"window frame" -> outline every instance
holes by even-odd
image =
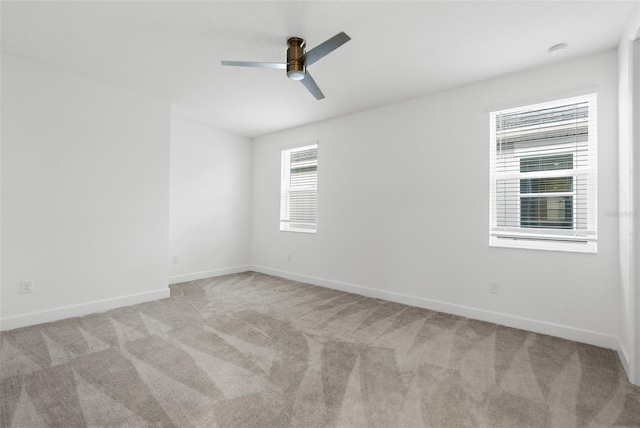
[[[317,152],[315,161],[316,167],[316,181],[315,185],[299,186],[291,186],[291,154],[315,148],[317,151],[318,147],[317,141],[303,145],[281,150],[281,190],[280,213],[280,231],[285,232],[310,233],[313,234],[317,233],[317,190],[318,157]],[[308,191],[315,190],[316,194],[315,198],[316,210],[315,216],[316,218],[316,223],[291,222],[290,218],[291,198],[291,193],[295,191]],[[312,227],[296,227],[303,224],[312,225]]]
[[[571,97],[490,112],[490,196],[489,247],[497,247],[591,253],[597,253],[597,93]],[[579,167],[577,156],[573,156],[573,169],[544,170],[533,172],[499,172],[498,163],[498,148],[497,116],[508,114],[521,113],[587,102],[588,107],[586,147],[588,151],[586,165]],[[521,227],[522,212],[521,187],[522,180],[536,177],[542,178],[563,177],[572,177],[572,192],[538,193],[541,197],[563,196],[565,194],[572,196],[572,228],[559,228]],[[518,180],[517,205],[515,217],[512,213],[501,214],[510,220],[517,219],[517,227],[498,224],[498,206],[497,187],[499,180],[506,184],[507,180]],[[544,154],[512,154],[510,159],[517,159],[518,164],[527,157],[532,158],[575,153],[568,143],[557,143],[557,148],[552,145],[542,146],[546,150]],[[578,204],[584,202],[577,198],[577,188],[579,180],[586,182],[586,211],[585,219],[578,216]],[[586,222],[586,228],[578,228],[578,221]]]

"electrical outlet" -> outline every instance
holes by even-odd
[[[499,282],[491,281],[490,283],[490,287],[489,289],[490,293],[497,294],[500,292],[500,284]]]
[[[290,263],[292,260],[292,256],[290,253],[287,257],[287,259]]]
[[[32,293],[33,291],[33,280],[24,280],[20,282],[20,292],[21,294],[25,294]]]
[[[172,256],[172,259],[171,257],[172,264],[177,264],[178,262],[178,256]]]

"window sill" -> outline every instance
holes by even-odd
[[[593,240],[577,241],[564,241],[544,240],[528,239],[512,237],[508,237],[490,236],[489,247],[509,248],[535,250],[568,252],[597,254],[597,242]]]
[[[298,233],[311,234],[315,234],[317,230],[318,229],[303,229],[293,228],[281,227],[280,230],[282,232],[291,232]]]

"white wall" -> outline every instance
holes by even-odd
[[[169,170],[170,104],[94,80],[12,57],[2,55],[2,254],[1,301],[4,330],[168,296]],[[19,280],[34,279],[33,294],[18,294]]]
[[[640,196],[640,144],[640,84],[640,13],[640,9],[623,35],[618,48],[619,120],[619,155],[618,159],[619,175],[618,181],[619,189],[619,205],[618,209],[619,225],[620,268],[619,323],[619,352],[621,360],[631,382],[640,385],[640,270],[640,212],[639,208]]]
[[[633,110],[634,56],[633,43],[625,34],[618,48],[619,88],[619,134],[618,159],[619,177],[618,181],[619,199],[618,213],[619,221],[620,286],[619,336],[620,346],[619,353],[626,371],[632,381],[636,378],[634,362],[635,354],[634,322],[635,316],[635,297],[636,291],[635,278],[637,273],[634,261],[634,223],[633,219],[634,207],[634,151],[633,140],[634,129]]]
[[[630,380],[637,385],[640,385],[640,82],[640,12],[636,21],[636,38],[633,44],[633,56],[634,64],[632,78],[634,83],[633,88],[633,138],[632,142],[633,152],[633,168],[631,174],[633,182],[633,209],[631,218],[633,219],[633,259],[634,273],[633,282],[635,302],[634,321],[633,331],[635,338],[635,366],[634,377]]]
[[[177,258],[177,263],[171,263],[169,282],[174,283],[229,273],[249,270],[249,251],[251,228],[251,177],[252,153],[251,140],[181,119],[173,118],[171,125],[170,253]]]
[[[261,137],[254,141],[252,265],[254,269],[324,285],[556,335],[608,347],[616,346],[619,278],[617,219],[602,213],[617,210],[617,60],[615,50],[596,55],[504,77],[357,114]],[[598,91],[598,192],[599,204],[598,255],[495,248],[489,248],[489,110],[580,94],[585,88]],[[318,234],[299,234],[278,231],[279,201],[280,149],[314,140],[319,143]],[[489,294],[489,281],[501,282],[501,294]]]

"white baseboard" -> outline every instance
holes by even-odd
[[[437,311],[549,335],[616,350],[627,374],[631,377],[629,356],[623,344],[615,337],[600,333],[563,325],[541,321],[459,305],[388,291],[285,271],[259,266],[240,266],[169,277],[169,283],[173,284],[193,280],[244,272],[249,270],[342,291]],[[170,297],[169,287],[152,291],[57,308],[49,310],[29,313],[13,317],[0,319],[0,331],[7,330],[105,311],[112,309]]]
[[[637,379],[629,354],[624,344],[618,338],[616,349],[618,355],[627,376],[627,377],[632,384],[640,385],[640,379]]]
[[[363,286],[288,272],[261,266],[250,266],[253,271],[338,290],[370,297],[437,311],[529,331],[553,336],[610,349],[618,349],[618,341],[616,337],[574,327],[500,313],[408,295],[389,291],[380,290]]]
[[[68,318],[81,316],[93,313],[97,313],[120,307],[132,305],[166,298],[170,297],[170,289],[167,287],[161,289],[112,298],[61,307],[43,311],[29,313],[17,316],[4,318],[0,320],[0,331],[4,331],[22,327],[55,321]]]
[[[232,274],[246,272],[251,270],[251,267],[247,265],[239,266],[206,271],[192,273],[172,276],[169,277],[169,284],[175,284],[190,281]]]

